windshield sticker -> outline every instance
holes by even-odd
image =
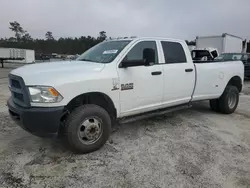
[[[115,54],[119,51],[117,50],[107,50],[102,53],[104,54]]]

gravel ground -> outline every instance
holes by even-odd
[[[240,103],[236,113],[229,115],[218,114],[209,110],[208,102],[195,103],[193,108],[133,123],[120,125],[115,127],[108,143],[98,151],[85,155],[76,155],[66,150],[58,139],[44,139],[33,136],[21,129],[10,120],[5,104],[9,95],[6,75],[10,69],[0,69],[0,169],[0,187],[42,187],[46,188],[67,187],[151,187],[212,187],[216,188],[223,187],[229,188],[234,187],[250,188],[250,87],[250,82],[246,82],[244,93],[240,98]]]

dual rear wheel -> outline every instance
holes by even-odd
[[[225,114],[229,114],[233,113],[236,109],[238,105],[239,99],[239,91],[236,86],[228,85],[222,95],[219,99],[216,99],[210,100],[210,108],[215,111],[218,112],[224,113]]]

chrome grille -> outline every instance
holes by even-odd
[[[23,80],[21,77],[10,74],[9,75],[9,87],[12,95],[12,99],[14,103],[18,104],[20,106],[25,107],[29,107],[30,105],[28,92]]]
[[[11,86],[15,88],[19,88],[20,90],[21,86],[20,84],[19,81],[12,79],[11,80]]]

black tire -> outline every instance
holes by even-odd
[[[239,89],[238,91],[237,87],[231,85],[227,85],[222,95],[218,100],[218,103],[220,111],[221,112],[225,114],[229,114],[233,113],[236,109],[238,105],[239,99]],[[233,104],[233,106],[231,106],[229,105],[230,101],[230,97],[231,95],[235,95],[235,100],[236,100]]]
[[[70,114],[65,123],[65,138],[70,149],[75,152],[83,154],[95,151],[102,147],[105,144],[109,137],[111,132],[111,119],[107,111],[102,108],[99,106],[92,104],[87,104],[77,108]],[[84,120],[88,119],[88,117],[95,117],[99,118],[102,122],[102,133],[98,139],[93,143],[89,144],[84,144],[81,139],[78,135],[79,128]]]
[[[209,101],[210,107],[213,111],[218,112],[220,112],[218,99],[213,99]]]

